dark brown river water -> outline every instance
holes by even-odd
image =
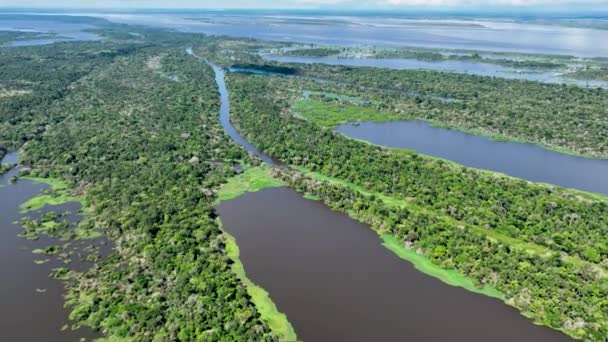
[[[29,199],[37,195],[48,186],[27,181],[19,181],[15,184],[9,184],[8,180],[18,172],[14,169],[0,177],[0,250],[0,341],[42,341],[40,342],[78,341],[82,338],[92,339],[101,335],[86,329],[60,331],[62,326],[68,322],[69,311],[63,307],[64,302],[63,295],[65,291],[62,282],[48,277],[53,268],[64,267],[80,270],[87,269],[91,265],[78,257],[78,252],[88,245],[97,244],[106,254],[110,246],[102,240],[73,242],[68,250],[73,251],[72,261],[67,265],[55,257],[42,254],[33,254],[32,250],[53,245],[62,246],[65,242],[43,237],[33,242],[17,236],[23,231],[19,223],[24,214],[20,214],[19,205]],[[50,210],[60,213],[68,211],[72,213],[67,216],[68,222],[75,223],[81,218],[77,213],[80,208],[79,203],[70,203],[60,206],[46,207],[39,211],[28,215],[35,218]],[[39,265],[33,261],[51,259],[46,263]]]
[[[400,259],[380,244],[380,239],[368,226],[355,221],[343,214],[334,212],[319,202],[304,199],[301,194],[287,188],[277,188],[244,195],[234,200],[221,203],[217,209],[225,229],[236,238],[248,277],[269,292],[278,309],[287,315],[300,339],[304,341],[481,341],[485,342],[570,341],[568,337],[557,331],[535,325],[512,308],[497,300],[447,285],[414,269],[411,264]]]

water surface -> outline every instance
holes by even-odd
[[[6,45],[14,47],[24,46],[45,45],[57,42],[72,41],[89,41],[100,40],[101,36],[91,32],[85,31],[96,27],[95,26],[84,24],[72,23],[56,21],[52,21],[52,16],[45,16],[40,18],[48,18],[48,20],[30,20],[20,19],[12,20],[4,16],[0,18],[0,31],[12,31],[40,33],[41,36],[51,34],[56,36],[37,39],[35,38],[31,39],[17,40]]]
[[[64,308],[64,288],[62,282],[48,277],[53,268],[64,267],[83,271],[92,265],[83,260],[85,253],[82,252],[87,245],[96,245],[107,254],[109,247],[104,240],[74,242],[64,250],[70,254],[71,262],[67,265],[56,257],[31,253],[35,249],[43,249],[52,245],[62,246],[65,242],[41,236],[39,240],[32,241],[17,237],[23,230],[19,223],[24,216],[19,209],[20,204],[37,195],[49,186],[21,180],[14,184],[9,184],[9,179],[18,173],[16,168],[0,176],[0,280],[0,330],[3,341],[46,341],[51,342],[78,341],[83,337],[89,339],[97,338],[101,335],[86,329],[60,331],[68,322],[69,310]],[[60,206],[46,207],[37,212],[28,214],[35,219],[51,210],[60,213],[68,211],[72,213],[65,218],[74,225],[81,218],[77,213],[80,208],[79,203],[68,203]],[[33,261],[49,259],[46,263],[39,265]]]
[[[18,153],[19,152],[12,152],[5,154],[5,155],[1,161],[1,164],[8,165],[10,165],[17,164],[19,160]]]
[[[571,84],[588,87],[597,87],[608,88],[608,82],[602,81],[584,80],[580,80],[562,77],[560,73],[554,70],[514,68],[494,64],[477,62],[448,60],[444,61],[426,61],[414,59],[386,58],[354,58],[320,57],[276,56],[270,56],[262,56],[265,60],[288,63],[321,64],[350,66],[383,68],[401,70],[407,69],[412,70],[418,69],[451,72],[469,74],[483,76],[490,76],[511,79],[517,79],[535,81],[546,83],[563,84]]]
[[[411,264],[398,258],[382,245],[378,236],[366,225],[356,222],[344,214],[333,212],[321,203],[304,199],[300,194],[285,187],[246,194],[234,200],[221,203],[217,209],[225,229],[236,238],[248,277],[269,292],[278,309],[286,314],[302,341],[366,341],[493,341],[497,342],[528,341],[569,341],[567,337],[559,332],[535,325],[512,308],[497,300],[447,285],[414,269]]]
[[[358,15],[346,16],[315,14],[307,15],[251,12],[247,13],[234,13],[226,12],[217,12],[182,14],[159,13],[155,14],[89,14],[122,23],[147,25],[170,28],[186,32],[198,32],[210,34],[263,39],[267,40],[336,45],[416,46],[433,48],[479,50],[570,55],[587,57],[608,56],[608,30],[603,30],[524,23],[508,20],[495,20],[476,17],[459,20],[448,20],[435,17],[415,19],[389,15],[370,16]]]
[[[259,157],[262,161],[268,163],[269,165],[273,165],[278,162],[263,153],[254,146],[241,135],[232,124],[230,120],[230,112],[229,93],[225,81],[225,71],[220,67],[207,61],[203,58],[195,54],[191,48],[187,48],[186,52],[199,60],[206,63],[212,67],[215,74],[215,78],[220,97],[220,113],[219,111],[220,121],[226,134],[232,138],[237,143],[245,148],[249,152]]]
[[[347,124],[337,127],[337,131],[350,137],[365,140],[382,146],[411,149],[419,153],[450,160],[466,166],[496,171],[535,182],[541,182],[598,193],[608,194],[608,160],[603,160],[571,156],[542,148],[535,145],[510,142],[495,141],[488,138],[445,128],[434,127],[422,121],[399,121],[379,123],[364,122],[357,125]]]

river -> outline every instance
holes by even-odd
[[[549,150],[536,145],[492,140],[486,137],[474,135],[455,130],[431,126],[423,121],[400,121],[380,123],[365,122],[355,125],[347,124],[337,127],[337,131],[349,137],[368,141],[381,146],[410,149],[422,154],[447,159],[466,166],[495,171],[534,182],[540,182],[597,193],[608,194],[608,160],[577,157]]]
[[[234,200],[223,202],[216,208],[225,230],[236,238],[247,275],[255,283],[267,290],[280,311],[286,314],[300,339],[307,341],[395,341],[402,340],[425,341],[569,341],[568,337],[557,331],[535,325],[516,310],[495,299],[472,293],[460,288],[449,286],[416,270],[411,264],[400,259],[382,245],[379,238],[368,225],[358,223],[342,213],[334,212],[319,202],[304,199],[302,195],[287,187],[246,194]],[[224,70],[213,65],[222,101],[220,112],[223,125],[229,125],[228,134],[232,137],[236,132],[229,119],[228,93],[224,80]],[[239,135],[236,141],[251,151],[248,143]]]
[[[270,165],[275,165],[277,161],[261,152],[241,135],[237,131],[230,121],[229,111],[230,113],[229,93],[225,81],[225,71],[220,67],[208,61],[204,58],[195,54],[191,48],[187,48],[185,53],[187,53],[200,61],[205,63],[212,67],[215,74],[215,80],[217,84],[220,98],[220,111],[219,109],[220,121],[226,134],[232,138],[237,143],[245,148],[249,152],[261,159],[264,162]]]
[[[218,210],[224,228],[236,238],[247,275],[255,283],[267,290],[280,311],[284,312],[302,341],[488,341],[503,342],[520,341],[569,341],[568,337],[557,331],[535,325],[512,308],[497,300],[447,285],[414,269],[411,264],[400,259],[382,245],[378,236],[367,225],[354,221],[344,214],[334,212],[319,202],[304,199],[301,194],[287,188],[277,188],[244,195],[234,200],[220,203]]]
[[[8,180],[19,172],[15,168],[0,176],[0,276],[1,280],[0,285],[0,330],[4,341],[46,341],[50,342],[77,341],[81,338],[91,339],[101,337],[99,333],[83,328],[76,331],[69,329],[62,331],[62,327],[69,322],[68,318],[69,310],[64,308],[64,287],[61,281],[49,278],[49,274],[53,268],[65,267],[82,271],[88,268],[91,264],[83,260],[84,250],[89,244],[99,247],[101,255],[106,255],[111,247],[102,239],[86,241],[74,241],[64,249],[72,261],[68,264],[56,257],[33,253],[33,249],[43,249],[52,245],[64,245],[65,241],[60,241],[43,236],[34,242],[17,236],[24,231],[19,222],[26,216],[37,218],[49,211],[60,213],[71,212],[65,217],[73,226],[82,218],[78,213],[80,203],[67,203],[63,205],[44,208],[36,212],[25,214],[20,212],[20,204],[37,195],[49,186],[21,179],[12,185]],[[11,160],[5,159],[1,162],[13,164],[18,156],[14,153],[7,155]],[[47,263],[39,264],[34,262],[48,259]]]

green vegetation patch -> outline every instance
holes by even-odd
[[[267,323],[271,330],[278,336],[281,341],[298,341],[295,331],[288,320],[285,314],[280,312],[270,297],[267,291],[253,283],[247,276],[243,265],[240,259],[240,253],[239,248],[234,237],[224,231],[224,235],[226,238],[226,251],[228,255],[234,262],[232,266],[232,270],[245,285],[250,296],[260,314],[262,320]]]
[[[308,99],[310,100],[300,100],[295,103],[293,108],[294,112],[298,112],[304,118],[325,127],[335,127],[347,123],[351,123],[361,121],[371,121],[378,122],[395,121],[409,119],[404,116],[399,114],[387,112],[382,112],[378,111],[373,108],[348,104],[327,102]]]
[[[51,187],[50,193],[41,195],[34,197],[20,205],[22,212],[29,212],[38,210],[48,205],[54,206],[64,204],[70,202],[78,202],[82,204],[83,208],[86,207],[86,203],[82,197],[71,196],[67,183],[59,179],[47,178],[23,177],[21,178],[38,183],[44,183],[50,185]]]
[[[260,166],[247,169],[242,173],[229,179],[227,183],[223,185],[217,195],[218,201],[224,201],[236,198],[247,192],[256,192],[266,188],[278,187],[285,186],[282,182],[272,177],[269,172],[269,168],[266,166]]]
[[[451,286],[460,287],[472,292],[503,300],[505,298],[504,294],[495,288],[487,285],[481,287],[477,286],[472,279],[455,270],[446,270],[435,264],[423,255],[416,253],[414,250],[405,248],[401,242],[394,236],[385,234],[381,236],[384,246],[390,250],[402,259],[406,260],[412,263],[417,270],[438,279]]]

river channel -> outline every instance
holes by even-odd
[[[592,192],[608,194],[608,160],[577,157],[549,150],[536,145],[512,142],[496,141],[486,137],[474,135],[451,129],[435,127],[423,121],[399,121],[382,123],[364,122],[355,125],[347,124],[337,127],[337,131],[349,137],[368,141],[381,146],[410,149],[422,154],[447,159],[466,166],[490,170],[535,182],[540,182]]]
[[[449,286],[416,270],[411,264],[400,259],[382,245],[378,236],[366,225],[355,221],[344,214],[332,211],[320,202],[304,199],[302,195],[288,188],[277,188],[246,194],[234,200],[223,202],[216,208],[225,230],[236,238],[247,275],[254,282],[267,290],[280,311],[286,314],[300,339],[304,341],[506,341],[569,341],[568,337],[557,331],[536,325],[499,300],[472,293],[460,288]],[[228,98],[222,69],[214,67],[222,102],[221,116],[229,116]],[[230,120],[222,120],[222,124],[230,124]]]

